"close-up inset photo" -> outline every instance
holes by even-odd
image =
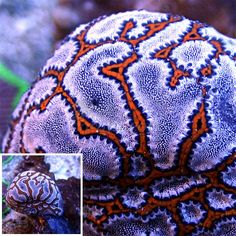
[[[46,155],[2,155],[2,216],[3,220],[2,225],[2,234],[80,234],[81,232],[81,173],[81,155],[67,155],[50,154]]]

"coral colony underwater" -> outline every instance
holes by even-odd
[[[6,197],[6,200],[9,205],[13,209],[24,214],[31,215],[31,214],[44,215],[50,214],[51,215],[56,215],[60,216],[63,212],[63,203],[61,195],[59,190],[54,181],[48,176],[42,173],[34,171],[26,171],[17,175],[9,187]]]
[[[53,57],[49,59],[31,88],[22,98],[13,115],[13,120],[4,140],[3,148],[5,152],[27,152],[76,153],[82,151],[84,158],[84,235],[204,235],[236,235],[236,153],[235,144],[236,138],[235,93],[236,73],[235,60],[236,40],[224,36],[208,25],[179,16],[143,11],[132,11],[99,18],[87,24],[79,26],[72,34],[68,35]]]
[[[82,187],[80,181],[80,163],[81,155],[67,154],[48,154],[31,155],[3,156],[5,163],[3,167],[3,174],[4,178],[3,193],[5,197],[5,201],[3,201],[3,208],[6,213],[7,205],[14,210],[5,216],[3,222],[3,233],[31,233],[65,234],[72,233],[77,234],[81,232],[80,228],[81,224],[80,216],[81,208],[81,199],[80,195]],[[11,160],[7,165],[6,162],[9,158]]]

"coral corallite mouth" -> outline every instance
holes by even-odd
[[[236,108],[235,94],[236,72],[236,40],[224,36],[208,25],[179,16],[143,11],[132,11],[99,18],[89,23],[79,26],[74,32],[67,36],[52,58],[49,59],[32,87],[24,96],[13,114],[13,121],[5,137],[3,148],[5,152],[17,152],[76,153],[82,150],[84,169],[84,235],[195,235],[236,235]],[[11,201],[17,196],[18,192],[14,185],[11,189]],[[25,184],[21,188],[25,193],[30,185]],[[26,197],[23,193],[18,201],[24,201]],[[27,174],[24,178],[31,178],[31,174]],[[58,204],[58,213],[62,208]]]

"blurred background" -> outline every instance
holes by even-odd
[[[47,60],[58,46],[63,38],[80,24],[85,23],[101,15],[107,15],[118,12],[137,9],[145,9],[151,11],[169,13],[183,15],[188,18],[210,24],[222,33],[230,37],[236,37],[236,0],[144,0],[61,0],[0,0],[0,102],[0,146],[8,125],[11,119],[11,114],[23,93],[28,89]]]

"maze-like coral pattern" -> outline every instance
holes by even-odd
[[[58,216],[62,215],[63,211],[63,201],[59,190],[54,181],[48,176],[42,173],[34,171],[26,171],[17,175],[7,190],[6,199],[7,202],[11,208],[18,212],[29,215],[53,215]]]
[[[209,26],[177,16],[143,11],[133,11],[100,18],[88,24],[79,27],[65,39],[62,45],[48,61],[31,89],[22,100],[14,114],[13,121],[4,141],[4,151],[9,152],[82,152],[84,156],[84,235],[236,235],[236,153],[235,149],[236,133],[235,83],[236,79],[236,41],[222,35]]]

